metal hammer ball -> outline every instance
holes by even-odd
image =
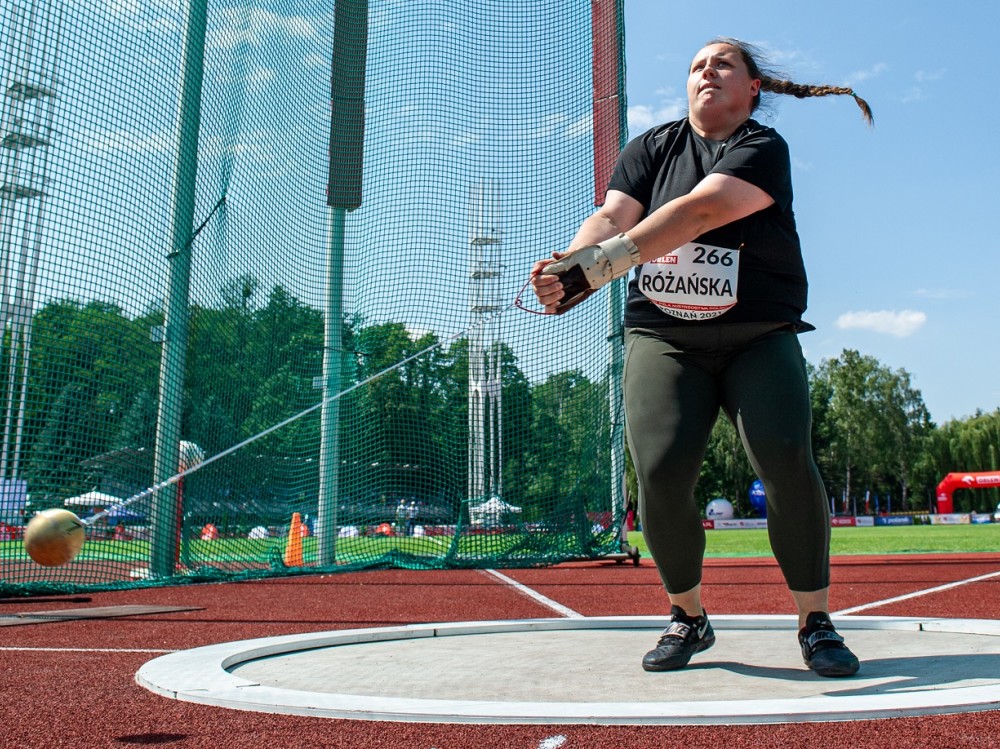
[[[60,566],[74,559],[83,546],[85,538],[85,527],[81,520],[69,510],[55,508],[42,511],[33,516],[25,528],[23,541],[26,552],[39,565],[50,567]]]

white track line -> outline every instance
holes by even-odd
[[[485,569],[484,572],[494,576],[502,581],[506,584],[511,586],[523,594],[549,608],[561,615],[568,618],[584,618],[583,615],[541,594],[536,591],[493,569]]]
[[[564,745],[567,740],[566,736],[560,734],[555,736],[549,737],[545,739],[539,744],[537,749],[558,749]]]
[[[841,610],[832,614],[838,616],[851,614],[885,605],[915,598],[961,586],[967,584],[982,581],[1000,576],[1000,571],[991,573],[911,593]]]
[[[177,652],[176,650],[160,649],[139,649],[117,648],[86,648],[32,647],[0,646],[0,652],[14,651],[33,652],[67,652],[90,653],[143,653],[166,654]]]

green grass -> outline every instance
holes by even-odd
[[[926,553],[1000,552],[1000,523],[979,525],[897,526],[854,528],[832,528],[831,552],[835,555],[864,555]],[[340,561],[359,561],[395,551],[422,556],[439,557],[450,549],[452,539],[447,537],[339,538],[337,548]],[[238,563],[256,560],[266,563],[272,554],[284,552],[285,539],[256,540],[227,538],[214,541],[192,541],[188,551],[193,561]],[[772,555],[765,529],[707,530],[707,557],[767,557]],[[112,541],[88,540],[80,556],[79,560],[142,560],[148,557],[148,543],[143,541]],[[498,554],[524,537],[496,535],[464,537],[459,542],[459,555]],[[0,560],[26,559],[22,544],[18,541],[0,542]],[[303,542],[303,551],[307,564],[316,559],[316,539],[307,537]],[[640,532],[629,533],[629,540],[646,558],[650,555]]]
[[[254,561],[267,563],[273,553],[283,555],[287,541],[281,538],[259,539],[222,538],[212,541],[192,540],[186,548],[187,555],[195,562],[209,562],[236,563]],[[400,538],[367,537],[338,539],[337,545],[338,557],[343,561],[376,557],[394,550],[417,555],[440,556],[450,548],[451,539],[446,537]],[[149,555],[149,541],[121,541],[88,539],[78,557],[78,561],[97,560],[125,561],[146,559]],[[0,558],[27,558],[20,541],[0,542]],[[303,555],[307,562],[315,560],[317,553],[316,538],[304,538],[303,543]],[[496,535],[496,544],[510,544],[504,538]]]
[[[438,558],[451,551],[469,558],[499,556],[509,551],[527,557],[536,557],[545,550],[537,544],[524,545],[527,536],[523,534],[485,534],[464,536],[459,539],[457,549],[453,549],[453,538],[449,536],[397,537],[376,536],[340,538],[336,543],[337,560],[343,563],[371,561],[391,552],[423,557]],[[274,537],[266,539],[220,538],[212,541],[190,540],[185,548],[183,557],[194,564],[207,563],[223,563],[236,565],[246,563],[268,564],[274,555],[283,556],[287,542],[285,538]],[[146,560],[149,555],[149,542],[137,540],[121,541],[88,538],[77,560],[81,562],[105,560],[124,562]],[[0,560],[25,560],[27,556],[20,541],[1,541],[0,546]],[[318,556],[317,539],[307,536],[302,543],[303,558],[307,564],[314,563]],[[572,548],[575,538],[561,539],[553,536],[544,541],[561,549]]]
[[[831,551],[832,555],[862,555],[926,553],[1000,552],[1000,523],[976,525],[954,525],[847,527],[832,529]],[[765,529],[707,530],[707,557],[735,557],[768,556],[772,554]],[[641,533],[629,533],[630,543],[637,547],[645,557],[649,554]]]

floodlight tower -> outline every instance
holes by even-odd
[[[485,178],[471,186],[469,209],[470,246],[469,289],[471,328],[469,333],[468,400],[469,447],[468,452],[468,490],[470,498],[502,497],[502,429],[501,346],[499,324],[496,313],[502,308],[500,282],[504,266],[499,263],[501,239],[499,185],[495,179]]]
[[[27,382],[30,356],[32,317],[41,250],[49,152],[54,136],[53,124],[56,98],[57,58],[62,5],[56,0],[14,0],[8,4],[3,69],[2,113],[0,117],[0,252],[0,325],[11,330],[6,352],[8,373],[4,399],[2,452],[0,456],[0,480],[17,479],[20,475]]]

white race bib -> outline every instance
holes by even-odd
[[[737,304],[739,250],[694,243],[688,243],[661,257],[643,264],[638,279],[639,290],[655,305],[665,313],[682,319],[705,320],[719,316]]]

